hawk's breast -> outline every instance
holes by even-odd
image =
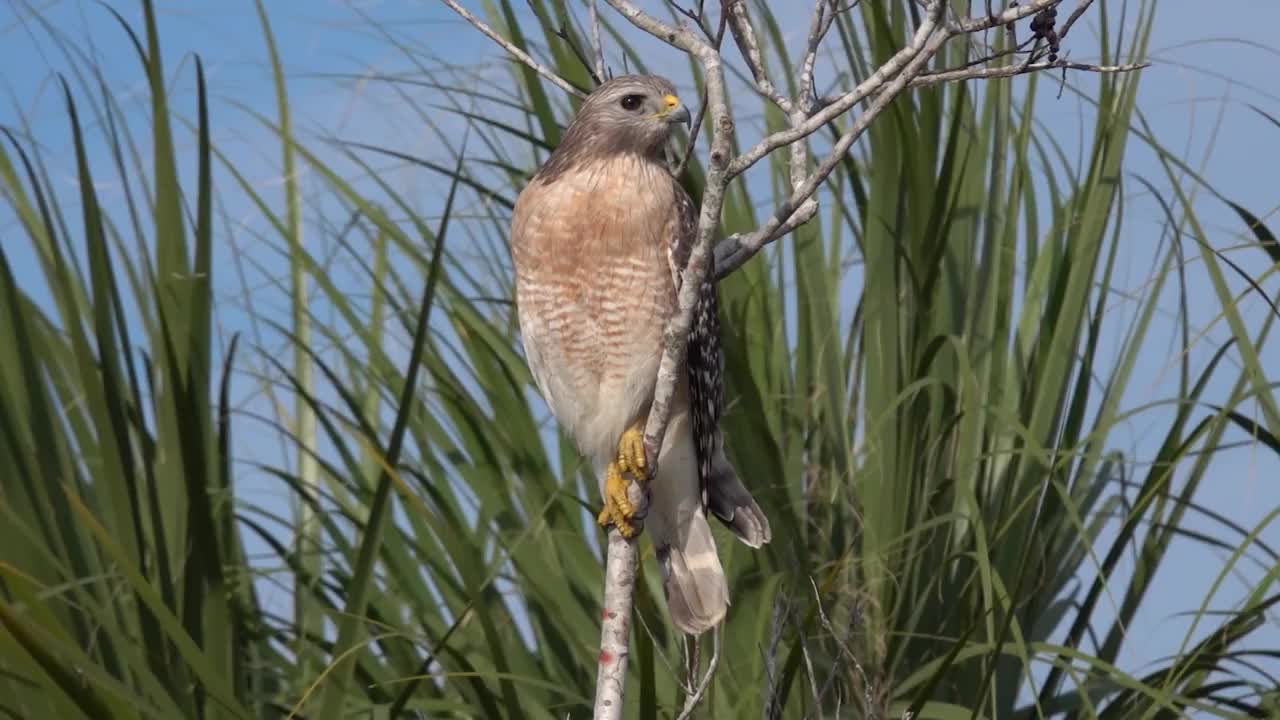
[[[589,455],[610,451],[619,434],[645,410],[652,393],[665,323],[676,302],[667,255],[677,226],[676,187],[666,168],[650,160],[631,156],[618,156],[577,165],[548,180],[537,177],[520,195],[513,215],[512,248],[517,284],[517,303],[526,355],[541,392],[555,414]]]

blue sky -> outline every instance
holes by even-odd
[[[1160,4],[1151,47],[1156,65],[1144,75],[1139,103],[1158,137],[1227,196],[1280,230],[1280,129],[1250,108],[1250,104],[1280,118],[1280,50],[1273,31],[1280,26],[1280,4],[1270,0],[1164,0]],[[439,61],[503,73],[501,53],[437,2],[269,1],[268,6],[289,83],[296,123],[306,131],[391,146],[418,155],[440,154],[433,135],[391,94],[330,76],[411,70],[375,27],[380,25]],[[275,104],[255,7],[248,0],[158,0],[167,71],[174,80],[174,105],[191,117],[195,103],[189,54],[198,53],[205,62],[212,96],[215,139],[260,189],[269,193],[280,185],[276,143],[240,106],[271,115]],[[97,4],[82,0],[12,1],[0,13],[0,124],[17,125],[24,116],[52,159],[59,182],[72,183],[65,117],[51,73],[71,67],[38,21],[40,17],[64,34],[77,50],[95,54],[113,92],[126,103],[139,95],[141,76],[133,51],[112,19]],[[1184,541],[1159,581],[1146,615],[1133,627],[1128,662],[1141,663],[1173,651],[1181,642],[1188,598],[1201,598],[1224,561],[1224,554]],[[1199,499],[1248,528],[1280,504],[1280,462],[1258,445],[1246,444],[1221,456]],[[1129,189],[1120,285],[1140,296],[1159,237],[1159,207],[1133,182]],[[1169,396],[1177,372],[1169,357],[1180,351],[1167,315],[1154,333],[1126,407]],[[1228,334],[1203,273],[1190,272],[1193,327],[1205,333],[1187,353],[1201,366]],[[1195,202],[1215,246],[1224,249],[1243,243],[1243,226],[1224,205],[1202,191]],[[1069,96],[1042,106],[1041,121],[1068,145],[1078,144],[1084,107]],[[1114,446],[1150,458],[1160,425],[1156,415],[1144,415],[1112,436]],[[388,178],[406,186],[428,216],[445,187],[424,174],[395,171]],[[1154,154],[1133,142],[1128,158],[1128,172],[1168,187]],[[654,68],[687,78],[685,60],[652,43],[644,45]],[[1097,34],[1087,21],[1074,31],[1068,49],[1074,59],[1088,60]],[[4,239],[13,232],[11,220],[0,212],[0,238],[22,268],[23,249]],[[1245,318],[1255,326],[1268,308],[1256,296],[1241,303]],[[1256,274],[1265,268],[1256,249],[1231,255]],[[232,197],[227,212],[253,226],[253,211]],[[256,309],[270,308],[283,297],[268,287],[255,297]],[[141,17],[135,2],[107,0],[133,23]],[[1230,580],[1214,604],[1228,604],[1239,595],[1239,583]],[[1263,350],[1264,366],[1280,369],[1280,354],[1274,342]],[[220,317],[225,329],[237,329],[243,317],[232,309]],[[271,458],[272,446],[244,447],[244,454]],[[462,123],[441,113],[446,132],[461,133]],[[1272,525],[1261,536],[1280,546],[1280,527]],[[1273,621],[1268,643],[1280,647],[1280,630]],[[230,283],[223,289],[230,308],[237,289]],[[1273,278],[1262,284],[1275,296],[1280,286]],[[1131,314],[1137,305],[1120,303],[1116,312]],[[278,486],[259,490],[266,496],[281,496]],[[1202,519],[1191,520],[1197,528],[1214,529]],[[256,251],[228,246],[218,252]],[[806,22],[798,16],[790,33]],[[99,146],[94,158],[105,161]]]

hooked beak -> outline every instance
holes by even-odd
[[[691,116],[689,110],[682,105],[668,112],[665,117],[667,124],[684,123],[688,129],[691,125]]]
[[[663,118],[667,124],[684,123],[688,128],[691,124],[691,117],[689,111],[680,101],[678,97],[672,94],[664,95],[665,109],[659,113],[659,117]]]

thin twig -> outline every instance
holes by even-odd
[[[747,15],[745,0],[726,0],[721,15],[728,18],[730,31],[752,77],[755,89],[763,96],[775,104],[779,109],[788,114],[792,112],[791,101],[778,91],[769,79],[763,56],[753,27]]]
[[[870,681],[860,662],[845,642],[841,640],[840,635],[826,613],[822,603],[821,594],[815,582],[811,576],[809,580],[813,590],[821,624],[834,641],[837,647],[842,652],[837,657],[831,670],[831,675],[824,685],[823,696],[833,680],[841,659],[846,657],[858,674],[865,688],[870,687]],[[869,704],[863,711],[869,714],[873,711]],[[857,608],[855,602],[855,613]]]
[[[829,30],[836,14],[835,4],[837,0],[816,0],[812,15],[809,32],[807,38],[806,51],[801,62],[798,87],[798,98],[807,103],[813,98],[813,93],[816,60],[820,44]]]
[[[705,693],[709,686],[719,662],[721,647],[721,626],[716,626],[713,631],[713,653],[708,663],[707,668],[698,684],[691,694],[687,696],[681,712],[676,720],[686,720],[691,717],[693,712]]]
[[[673,170],[673,176],[677,178],[681,177],[685,171],[696,149],[697,140],[699,136],[706,111],[706,94],[705,89],[701,96],[701,100],[688,132],[688,140],[685,149],[679,162]]]
[[[1015,5],[1002,12],[982,17],[975,17],[963,19],[954,24],[948,26],[948,31],[953,35],[977,33],[996,27],[1004,26],[1022,19],[1036,14],[1048,8],[1060,4],[1063,0],[1031,0],[1025,4]]]
[[[940,28],[932,15],[915,32],[911,41],[888,60],[859,85],[830,105],[810,115],[805,121],[786,130],[773,133],[760,140],[757,144],[733,160],[727,174],[732,178],[742,173],[773,151],[802,139],[815,132],[873,94],[879,92],[925,49],[926,44],[936,36],[946,38],[940,33],[934,33]],[[939,0],[930,0],[934,5]]]
[[[1022,74],[1059,68],[1066,70],[1075,70],[1106,74],[1133,72],[1151,66],[1150,62],[1108,66],[1059,60],[1054,62],[1040,62],[1026,65],[964,68],[923,73],[912,80],[909,86],[916,87],[927,86],[947,82],[981,79],[992,79],[1012,77]]]
[[[701,126],[706,114],[707,102],[707,94],[705,86],[701,93],[699,105],[689,129],[688,140],[685,150],[678,164],[673,172],[673,176],[677,178],[681,177],[686,169],[697,146],[697,140],[700,134]],[[717,31],[712,39],[713,45],[718,52],[722,45],[727,25],[728,13],[721,13]],[[699,12],[703,11],[701,1],[699,7]]]
[[[815,674],[809,652],[808,648],[808,644],[805,639],[803,631],[798,635],[798,641],[800,645],[803,659],[806,667],[806,674],[808,677],[810,689],[815,705],[815,709],[821,709],[821,698],[818,691]]]
[[[1064,40],[1071,28],[1076,22],[1087,10],[1093,2],[1093,0],[1080,0],[1075,9],[1063,24],[1058,28],[1058,35],[1060,40]]]
[[[566,92],[578,98],[585,98],[587,93],[576,87],[502,36],[496,31],[453,0],[443,0],[441,1],[482,33],[491,39],[518,60]]]
[[[657,636],[649,626],[642,614],[636,614],[636,618],[639,622],[652,643],[657,656],[670,675],[674,677],[677,673],[675,667],[659,641]]]
[[[780,715],[779,700],[776,691],[776,667],[778,649],[789,612],[788,597],[785,593],[776,593],[772,609],[768,649],[763,649],[763,663],[767,682],[762,690],[762,720],[772,720]]]
[[[674,0],[668,0],[668,3],[674,11],[682,15],[690,20],[700,29],[704,36],[711,38],[712,34],[705,21],[705,16],[702,2],[701,1],[696,9],[683,7]]]
[[[1020,44],[1012,43],[1010,47],[1003,50],[995,51],[988,46],[984,45],[984,49],[989,50],[988,54],[967,61],[954,69],[965,68],[988,64],[1002,58],[1023,53],[1029,53],[1028,46],[1032,46],[1036,39],[1034,36],[1028,38]],[[1011,29],[1017,26],[1011,23],[1008,27]]]
[[[597,8],[597,0],[588,0],[588,15],[594,63],[595,67],[595,73],[600,82],[607,81],[600,24]]]
[[[569,48],[573,55],[584,68],[596,86],[603,84],[604,80],[602,76],[594,69],[593,61],[589,59],[583,49],[579,46],[570,30],[566,26],[562,26],[553,33],[564,42]]]
[[[839,163],[852,145],[878,116],[897,96],[938,50],[947,37],[945,33],[936,32],[942,6],[941,0],[931,0],[929,15],[918,29],[912,44],[899,53],[895,58],[914,47],[904,68],[891,80],[877,88],[877,93],[864,112],[854,120],[851,127],[837,141],[832,151],[763,225],[750,233],[732,235],[717,246],[715,269],[719,279],[749,259],[766,244],[804,223],[816,213],[817,208],[811,197]],[[870,93],[872,89],[865,81],[850,95],[861,92]],[[800,139],[806,136],[797,128],[774,135],[783,135],[789,132],[798,134]],[[825,109],[811,117],[823,115]],[[768,137],[760,145],[770,142]]]

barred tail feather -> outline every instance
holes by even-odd
[[[665,437],[650,495],[650,504],[644,525],[654,545],[661,572],[671,620],[678,629],[689,634],[700,634],[712,628],[724,619],[729,602],[727,583],[712,533],[703,508],[696,454],[685,392],[686,388],[677,389],[676,403]]]
[[[659,548],[657,554],[670,616],[674,625],[684,633],[698,635],[715,627],[724,619],[729,602],[726,578],[718,557],[710,526],[702,513],[698,512],[690,518],[678,543]]]

